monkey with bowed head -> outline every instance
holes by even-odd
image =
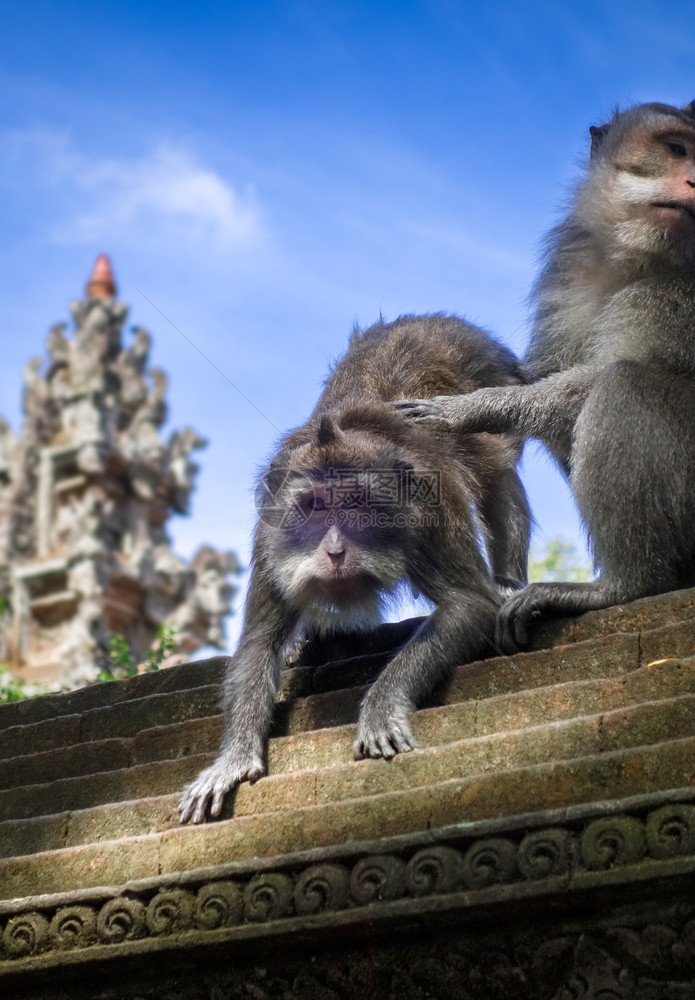
[[[439,422],[458,432],[511,433],[544,441],[568,475],[591,544],[599,577],[591,583],[534,583],[505,602],[498,617],[497,643],[508,652],[526,644],[531,617],[577,613],[695,584],[695,102],[682,109],[658,103],[639,105],[614,115],[609,124],[591,128],[591,150],[586,176],[578,187],[569,216],[548,235],[545,262],[534,290],[535,324],[523,366],[530,385],[482,389],[468,396],[402,401],[396,407],[421,426]]]
[[[257,524],[242,635],[224,681],[225,730],[219,758],[185,789],[180,804],[180,821],[201,823],[208,813],[219,815],[226,792],[244,780],[254,781],[263,773],[265,746],[287,643],[297,630],[319,635],[368,629],[379,623],[384,602],[404,583],[428,598],[436,607],[392,659],[368,691],[361,707],[353,756],[390,758],[415,746],[407,718],[414,707],[439,685],[455,665],[473,660],[488,649],[502,597],[525,582],[530,516],[524,491],[515,471],[521,445],[512,435],[454,435],[438,428],[418,427],[393,409],[392,401],[402,397],[468,393],[482,386],[516,386],[521,380],[517,358],[485,332],[451,316],[406,317],[353,334],[347,354],[335,365],[309,422],[286,436],[259,482]]]

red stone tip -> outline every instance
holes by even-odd
[[[102,253],[97,256],[94,267],[86,288],[86,293],[89,298],[97,298],[114,297],[116,294],[116,285],[108,256]]]

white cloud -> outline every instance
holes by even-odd
[[[190,241],[231,248],[257,243],[261,234],[260,212],[251,192],[239,193],[220,173],[201,163],[189,152],[166,145],[162,145],[137,158],[97,158],[78,151],[68,137],[60,133],[34,132],[13,135],[11,144],[13,165],[29,169],[39,186],[53,190],[59,220],[49,223],[50,238],[61,243],[90,243],[99,238],[130,234],[148,241]]]

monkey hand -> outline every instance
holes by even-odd
[[[427,399],[395,400],[393,406],[411,421],[422,424],[432,424],[436,423],[458,427],[461,409],[458,405],[461,401],[465,401],[465,397],[437,396]]]
[[[416,747],[408,722],[408,712],[404,708],[401,700],[396,704],[390,704],[388,699],[380,696],[377,683],[370,690],[364,700],[360,714],[357,738],[353,746],[354,759],[359,760],[366,758],[380,758],[390,759],[400,752],[409,752]]]
[[[458,432],[471,433],[485,431],[493,433],[499,433],[512,429],[509,410],[500,387],[487,387],[468,394],[453,396],[436,396],[428,399],[398,400],[392,404],[396,410],[415,423],[431,427],[439,425]]]
[[[210,816],[220,815],[225,794],[233,787],[244,781],[255,782],[263,773],[264,767],[260,757],[231,746],[209,767],[201,772],[196,779],[185,788],[179,804],[179,817],[182,824],[191,821],[196,824],[204,822],[208,805],[210,802]]]
[[[547,588],[542,584],[530,584],[518,593],[505,601],[499,609],[496,625],[495,644],[500,653],[512,654],[527,646],[529,639],[529,624],[541,614],[544,603],[544,592]]]

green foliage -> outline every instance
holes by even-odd
[[[170,624],[165,623],[158,629],[155,639],[146,659],[141,665],[136,662],[126,638],[120,633],[113,634],[110,638],[105,668],[100,671],[97,680],[102,681],[128,678],[142,672],[149,672],[158,670],[164,660],[176,650],[176,631]]]
[[[129,645],[125,637],[120,633],[112,634],[109,641],[108,658],[108,667],[106,672],[112,677],[124,677],[131,676],[137,672],[137,664],[134,663]],[[101,676],[100,679],[106,679]]]
[[[553,581],[584,582],[591,580],[593,576],[591,569],[588,565],[581,563],[576,549],[574,545],[561,537],[549,538],[542,549],[532,544],[529,560],[529,582]]]
[[[10,672],[8,664],[4,663],[0,665],[0,704],[4,704],[16,702],[46,693],[46,689],[42,685],[32,684],[28,684],[13,676]]]
[[[0,664],[0,703],[8,703],[20,701],[27,696],[24,692],[24,684],[19,680],[10,674],[8,664]]]
[[[176,645],[176,631],[172,625],[164,623],[158,630],[155,640],[151,649],[145,662],[145,671],[151,671],[159,669],[163,661],[175,651]]]

